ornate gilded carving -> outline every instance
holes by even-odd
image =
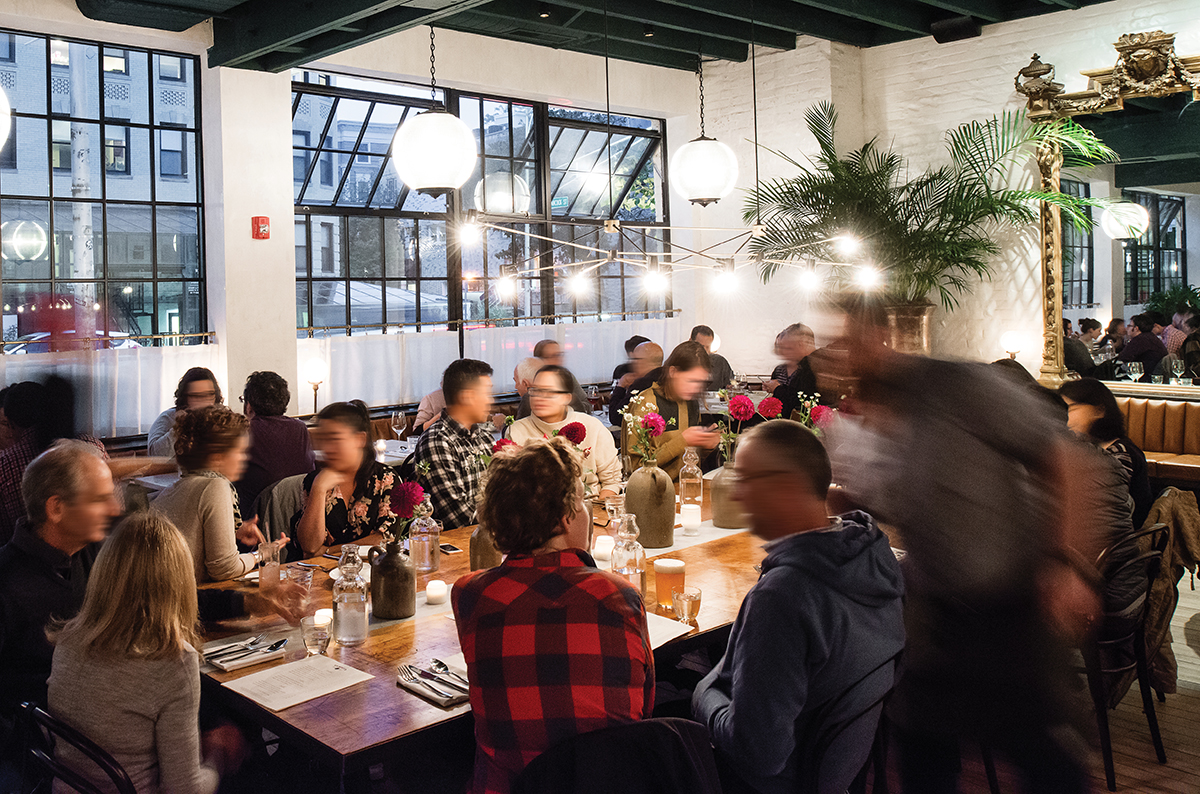
[[[1042,201],[1040,208],[1041,246],[1041,268],[1043,283],[1043,359],[1040,371],[1042,384],[1054,386],[1062,382],[1065,374],[1063,354],[1062,301],[1061,279],[1062,273],[1061,218],[1059,207]],[[1040,189],[1045,192],[1060,190],[1060,174],[1063,161],[1061,146],[1051,141],[1044,141],[1037,149],[1036,155],[1041,181]]]

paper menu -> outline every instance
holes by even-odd
[[[266,670],[225,683],[224,686],[273,711],[280,711],[373,678],[373,676],[345,665],[326,656],[317,655]]]
[[[692,628],[690,625],[647,611],[647,621],[650,645],[652,649],[656,649],[674,639],[690,632]]]

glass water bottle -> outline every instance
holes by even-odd
[[[640,533],[635,516],[631,514],[622,515],[617,532],[617,539],[611,555],[611,568],[612,572],[626,579],[645,596],[646,590],[646,556],[644,548],[637,540]]]
[[[341,576],[333,585],[334,636],[336,643],[345,646],[358,646],[366,640],[368,632],[368,612],[369,588],[367,583],[360,575],[362,564],[357,544],[345,544],[342,548],[339,566]]]
[[[680,499],[679,508],[680,520],[684,535],[689,536],[698,535],[701,517],[703,486],[703,474],[701,469],[698,450],[694,447],[688,447],[683,457],[683,466],[679,474],[678,486]]]

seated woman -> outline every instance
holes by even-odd
[[[700,412],[698,397],[708,382],[710,366],[709,356],[700,344],[693,342],[684,342],[676,347],[663,365],[661,377],[651,388],[641,392],[630,400],[628,409],[633,421],[639,421],[649,413],[658,413],[665,420],[666,431],[652,440],[657,450],[656,464],[676,480],[683,463],[683,455],[688,447],[696,447],[706,450],[713,450],[720,442],[720,434],[715,428],[699,426]],[[634,469],[642,465],[642,457],[632,449],[628,418],[623,424],[623,447]]]
[[[376,461],[369,415],[365,404],[358,400],[332,404],[319,411],[316,443],[324,462],[303,480],[305,501],[303,510],[292,519],[295,550],[300,558],[318,555],[328,546],[356,541],[378,531],[391,514],[388,504],[391,490],[396,481],[395,472],[389,467]]]
[[[263,542],[254,519],[242,522],[237,494],[232,483],[240,477],[245,467],[249,439],[247,418],[222,406],[210,406],[181,413],[174,429],[176,458],[183,476],[179,481],[154,497],[150,505],[174,523],[187,541],[193,558],[196,582],[221,581],[239,577],[253,570],[261,559],[259,552],[238,553],[237,540],[248,546]],[[282,546],[284,538],[275,543]]]
[[[570,373],[562,366],[548,365],[538,370],[530,389],[531,415],[514,423],[509,430],[510,439],[523,446],[536,439],[549,438],[559,434],[567,425],[580,424],[586,432],[581,441],[568,437],[583,454],[583,482],[586,494],[600,498],[616,495],[623,475],[611,431],[592,415],[574,411],[570,406],[572,395]]]
[[[152,424],[147,437],[148,455],[160,457],[174,457],[174,430],[177,414],[209,406],[223,404],[223,396],[214,374],[209,369],[202,367],[194,367],[187,370],[179,382],[174,394],[174,405],[161,413]]]
[[[584,502],[578,454],[565,439],[534,440],[514,453],[493,459],[479,508],[479,521],[490,529],[497,547],[509,556],[498,566],[470,573],[457,581],[452,590],[452,604],[459,638],[468,669],[477,743],[473,793],[503,794],[528,763],[551,746],[577,734],[649,717],[654,703],[654,669],[641,594],[625,580],[597,568],[586,551],[592,512]]]
[[[202,761],[198,718],[200,687],[197,623],[197,595],[189,550],[182,536],[162,515],[145,510],[124,520],[106,541],[94,564],[81,610],[74,619],[48,632],[55,647],[52,670],[48,683],[48,711],[104,748],[126,770],[138,792],[215,792],[226,754],[219,752]],[[63,742],[57,756],[103,791],[111,785],[96,765]]]

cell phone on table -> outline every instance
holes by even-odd
[[[460,553],[463,551],[461,549],[451,544],[447,543],[440,543],[439,546],[442,553],[449,554],[453,554]]]

